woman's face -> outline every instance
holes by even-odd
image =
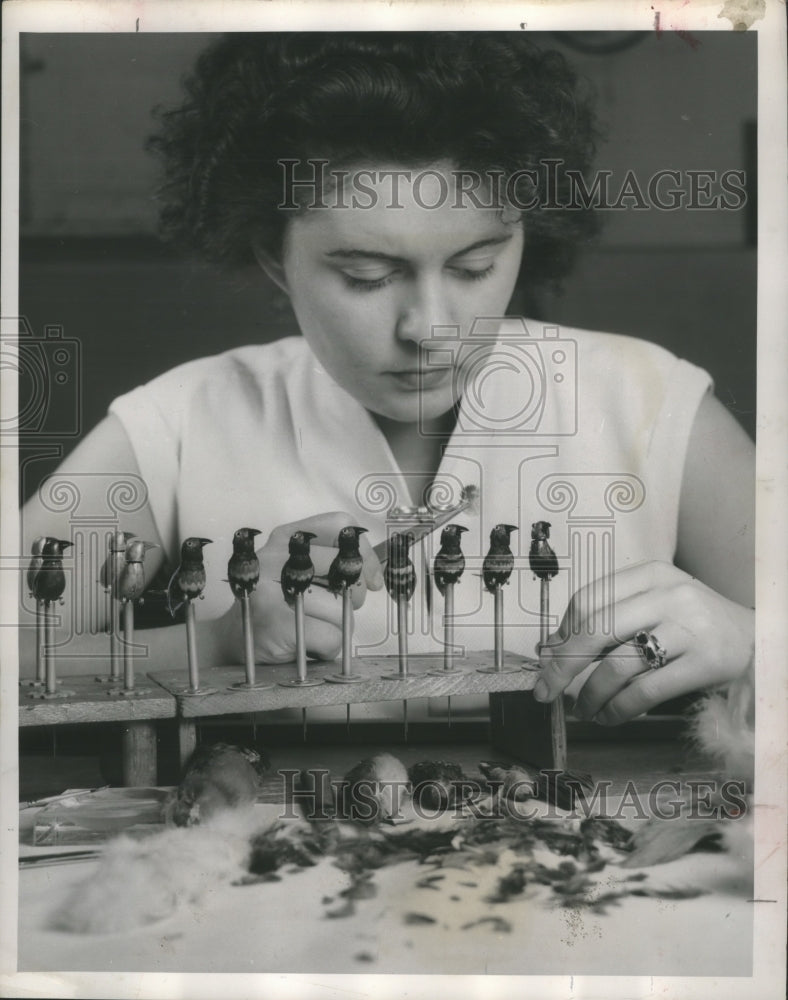
[[[286,232],[280,279],[289,295],[303,335],[328,374],[368,410],[398,422],[434,420],[452,408],[462,391],[456,346],[427,365],[426,350],[435,332],[467,338],[477,317],[504,317],[519,271],[523,242],[521,221],[504,221],[500,210],[476,206],[487,203],[481,191],[475,204],[458,196],[451,166],[444,163],[426,173],[416,168],[399,177],[394,193],[392,176],[381,173],[405,168],[384,165],[370,178],[370,172],[355,173],[375,195],[359,196],[353,208],[351,187],[345,186],[347,208],[340,201],[341,190],[323,197],[331,207],[306,210],[291,221]]]

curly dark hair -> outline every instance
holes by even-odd
[[[288,213],[282,210],[283,174],[280,160],[327,159],[333,169],[353,163],[385,162],[412,165],[449,161],[459,169],[511,173],[557,160],[562,164],[552,201],[538,196],[526,219],[524,265],[529,282],[560,279],[570,269],[578,245],[588,240],[597,228],[592,210],[560,208],[565,169],[588,173],[598,133],[590,100],[580,94],[576,76],[560,53],[538,49],[522,32],[389,32],[383,33],[278,33],[229,35],[203,51],[185,84],[187,99],[178,109],[156,112],[161,128],[147,146],[163,160],[161,235],[205,260],[236,268],[253,262],[253,244],[279,259]]]

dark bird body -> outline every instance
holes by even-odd
[[[181,563],[172,575],[169,582],[167,592],[168,608],[172,616],[189,600],[200,598],[206,585],[206,575],[203,559],[203,547],[211,542],[209,538],[189,537],[181,545]]]
[[[529,561],[530,567],[535,576],[542,580],[550,580],[559,573],[558,560],[548,541],[550,536],[550,522],[539,521],[532,524],[532,539],[529,554]]]
[[[45,544],[48,540],[46,536],[40,536],[34,539],[31,548],[31,560],[29,564],[26,577],[27,589],[31,596],[34,594],[35,580],[37,574],[43,563],[43,549]]]
[[[338,594],[357,583],[360,578],[363,568],[363,559],[360,552],[359,543],[360,534],[367,532],[367,528],[355,526],[349,526],[341,529],[338,538],[338,553],[330,565],[328,573],[328,588],[333,594]]]
[[[459,764],[446,761],[426,760],[414,764],[407,770],[412,787],[412,795],[414,802],[427,809],[434,810],[445,810],[461,803],[469,797],[471,787]]]
[[[437,586],[441,594],[445,594],[447,584],[457,583],[464,572],[465,560],[461,550],[461,534],[469,529],[460,525],[452,524],[444,528],[441,534],[441,544],[433,565],[433,575]]]
[[[256,751],[221,743],[198,747],[187,762],[180,784],[173,794],[166,808],[167,820],[177,826],[197,825],[219,812],[250,806],[255,802],[260,791],[261,779],[268,767],[268,762]]]
[[[259,561],[255,553],[254,543],[256,535],[260,534],[259,529],[247,528],[240,528],[235,533],[233,539],[233,553],[228,563],[228,581],[235,598],[241,598],[255,590],[259,580],[260,570]]]
[[[146,586],[146,581],[144,567],[144,559],[146,551],[157,546],[147,542],[136,539],[128,542],[125,550],[124,565],[119,577],[117,587],[117,597],[123,601],[136,601],[143,597]]]
[[[296,596],[305,592],[309,587],[314,576],[314,567],[310,554],[310,542],[316,535],[307,531],[296,531],[289,540],[289,557],[282,569],[280,579],[281,588],[286,603],[292,607],[295,603]]]
[[[493,592],[498,588],[508,583],[514,567],[514,558],[510,545],[511,532],[516,531],[517,527],[506,524],[498,524],[492,530],[490,536],[490,548],[483,562],[482,571],[483,580],[487,590]]]
[[[388,594],[396,601],[402,598],[409,601],[414,593],[417,580],[415,570],[409,555],[409,549],[412,542],[412,536],[408,534],[393,533],[389,539],[387,560],[384,571],[384,581]]]
[[[109,552],[100,572],[99,581],[104,590],[117,589],[117,583],[126,561],[125,556],[127,544],[136,536],[132,533],[118,530],[114,533],[109,545]]]
[[[63,550],[73,544],[69,541],[47,537],[42,547],[42,563],[33,580],[33,594],[36,600],[49,601],[55,601],[60,599],[65,589],[66,581],[62,560]]]

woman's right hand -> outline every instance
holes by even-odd
[[[257,663],[273,663],[292,662],[296,659],[294,610],[284,600],[280,583],[281,570],[289,557],[288,543],[293,533],[299,530],[312,532],[315,536],[311,541],[310,552],[316,576],[325,576],[337,552],[337,538],[341,528],[357,523],[351,514],[334,512],[279,526],[272,531],[266,543],[256,553],[260,563],[260,578],[256,589],[251,596],[255,657]],[[306,649],[309,657],[331,661],[342,649],[342,599],[324,588],[313,585],[306,593],[304,600]],[[380,590],[384,583],[381,565],[366,537],[362,535],[359,540],[364,566],[361,578],[351,589],[353,609],[357,610],[363,605],[368,590]],[[226,652],[230,662],[244,663],[240,602],[235,600],[233,607],[220,620],[224,635]]]

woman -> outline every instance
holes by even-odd
[[[183,106],[165,116],[153,146],[165,162],[165,233],[204,259],[232,267],[253,260],[288,295],[303,336],[192,362],[115,401],[106,420],[69,457],[60,471],[142,475],[149,499],[122,527],[161,547],[149,554],[148,571],[177,560],[180,540],[192,534],[214,539],[205,552],[209,580],[222,580],[234,529],[245,524],[261,529],[261,581],[255,593],[256,657],[263,664],[293,659],[293,619],[277,582],[295,528],[313,532],[312,555],[317,573],[326,573],[341,526],[364,525],[364,577],[354,592],[358,652],[393,653],[389,602],[371,545],[385,539],[390,504],[416,504],[471,483],[480,487],[481,508],[460,517],[468,569],[456,597],[457,641],[469,649],[489,648],[491,611],[478,574],[493,524],[515,523],[524,554],[531,522],[548,519],[564,568],[552,588],[561,625],[541,652],[543,671],[535,696],[550,701],[575,678],[578,714],[615,724],[689,690],[732,680],[751,666],[753,645],[753,452],[746,435],[710,393],[709,376],[659,348],[633,339],[503,319],[516,286],[560,279],[595,226],[589,211],[558,209],[573,175],[588,172],[595,139],[593,115],[561,57],[536,51],[521,34],[233,35],[200,58]],[[218,583],[208,590],[200,619],[201,663],[241,662],[240,627],[232,594]],[[507,601],[508,649],[529,656],[538,635],[538,594],[522,557]],[[307,597],[307,647],[313,656],[331,658],[340,651],[341,606],[331,594],[314,587]],[[151,670],[183,657],[179,628],[148,633]],[[25,539],[71,532],[35,499],[25,512]],[[440,601],[432,616],[417,619],[413,652],[439,649]],[[647,632],[662,669],[646,671],[629,644],[639,632]]]

